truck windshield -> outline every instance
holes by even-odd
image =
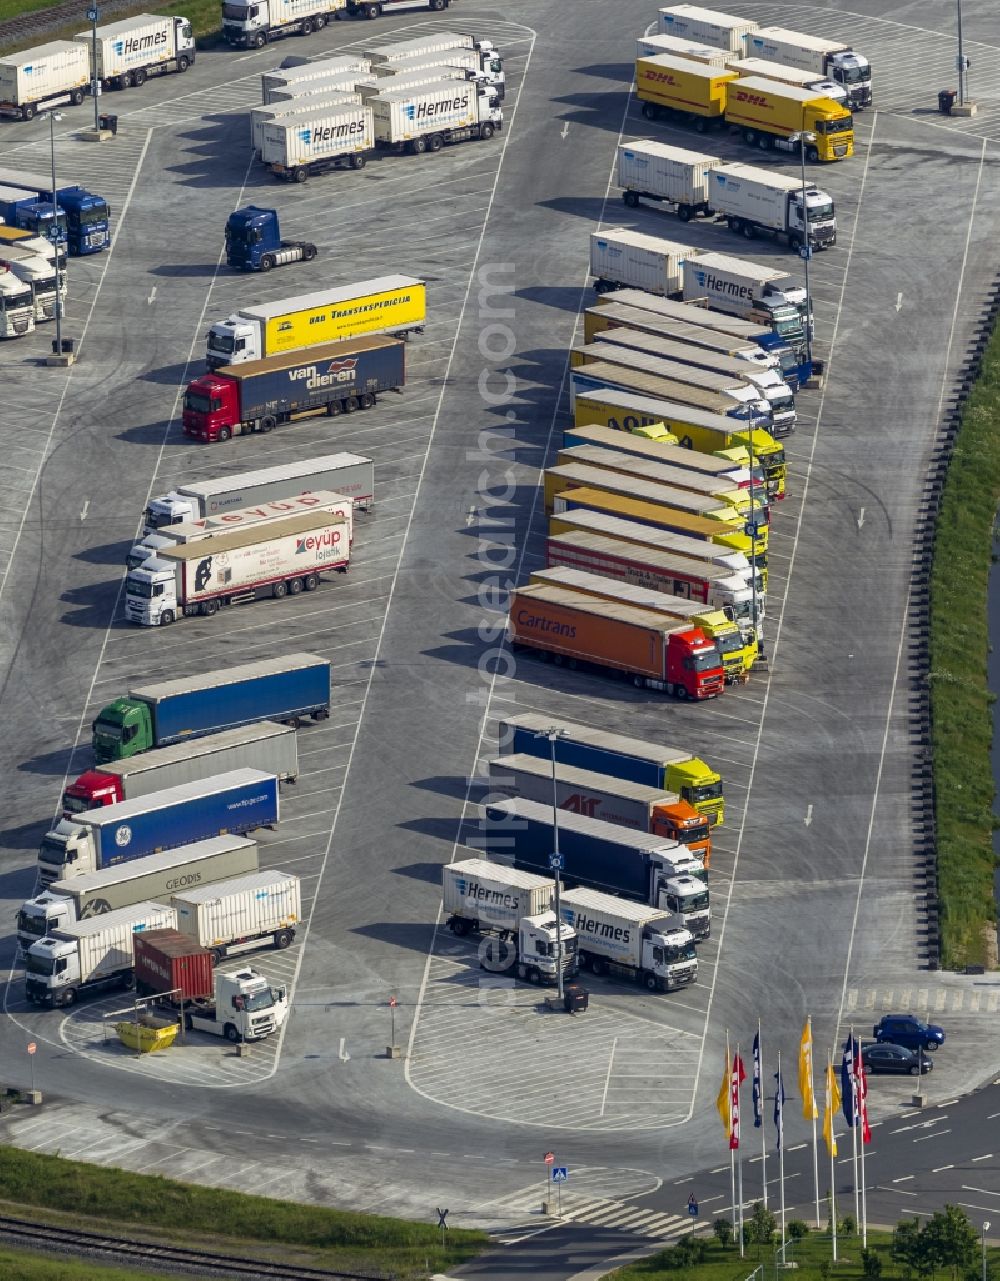
[[[276,1004],[274,994],[269,987],[262,991],[244,996],[244,1010],[248,1013],[259,1012],[269,1010]]]
[[[14,293],[5,295],[0,300],[5,311],[11,311],[23,307],[31,306],[32,302],[32,296],[29,288],[23,292]]]
[[[853,117],[850,113],[846,113],[833,119],[823,120],[818,120],[815,125],[816,133],[831,135],[849,131],[853,129]]]
[[[63,810],[72,813],[81,813],[93,807],[94,803],[86,797],[72,796],[69,792],[65,792],[63,798]]]
[[[17,928],[19,932],[39,937],[44,937],[46,930],[46,920],[45,916],[30,915],[22,910],[17,913]]]
[[[49,864],[63,866],[66,860],[66,846],[63,842],[54,840],[47,835],[42,841],[39,851],[39,860]]]
[[[150,507],[145,511],[146,524],[154,530],[166,526],[176,523],[172,513],[169,509],[157,508]]]
[[[494,57],[490,59],[488,66],[491,74],[499,75],[502,71],[502,60],[498,57]]]
[[[696,892],[679,897],[679,907],[682,912],[686,914],[704,910],[709,906],[709,894],[707,890],[703,892]]]
[[[110,212],[109,207],[103,201],[81,211],[80,216],[80,222],[81,226],[91,226],[108,221]]]
[[[769,472],[773,471],[779,467],[784,466],[785,462],[785,453],[783,448],[780,447],[767,454],[767,467]]]
[[[773,413],[794,411],[795,406],[794,402],[794,398],[790,393],[773,389],[768,389],[768,400]],[[774,390],[776,394],[770,395],[771,390]]]
[[[775,327],[780,337],[795,339],[803,336],[804,332],[801,319],[797,312],[791,312],[786,316],[775,316]]]
[[[126,595],[142,599],[152,599],[154,595],[162,594],[162,585],[157,584],[150,580],[140,579],[137,575],[129,574],[126,580]],[[159,585],[160,591],[156,591]]]
[[[184,409],[190,411],[207,415],[220,407],[220,402],[199,393],[189,392],[185,394]]]
[[[700,672],[718,667],[719,663],[718,651],[714,648],[691,655],[685,660],[685,667],[689,670]]]
[[[721,779],[714,783],[697,786],[691,789],[689,798],[692,803],[702,802],[722,797],[722,782]]]
[[[834,218],[834,205],[832,200],[814,204],[812,202],[807,205],[808,215],[809,221],[824,221]]]
[[[26,958],[25,965],[26,971],[29,973],[46,976],[53,976],[55,963],[54,959],[49,957],[39,957],[33,956],[29,953]]]
[[[248,6],[238,3],[223,3],[222,10],[223,19],[227,19],[237,21],[242,21],[249,18],[256,17],[257,11],[256,6]]]
[[[235,341],[233,335],[220,332],[213,328],[209,334],[208,344],[211,349],[226,354],[232,354],[235,349]]]
[[[709,826],[707,820],[704,823],[685,828],[678,828],[673,834],[674,838],[681,844],[688,844],[706,839],[709,834]]]
[[[741,637],[735,631],[718,634],[713,638],[718,649],[721,655],[725,655],[734,653],[742,649],[743,645]]]
[[[695,958],[695,950],[693,941],[680,945],[670,945],[662,949],[663,959],[666,964],[675,963],[681,961],[687,961]]]

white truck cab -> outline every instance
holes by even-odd
[[[159,626],[163,613],[170,611],[173,619],[180,617],[182,611],[177,598],[176,571],[173,563],[159,558],[154,555],[129,572],[126,578],[125,611],[128,620],[146,626]]]
[[[185,1025],[188,1030],[200,1031],[223,1037],[233,1043],[261,1040],[278,1030],[287,1018],[288,1010],[287,989],[283,986],[271,986],[261,972],[251,965],[236,970],[216,971],[214,977],[214,1001],[206,1004],[194,1003],[185,1013]]]
[[[159,551],[176,545],[174,540],[163,535],[155,534],[148,534],[140,541],[133,545],[128,554],[126,562],[128,570],[134,570],[146,564],[150,559],[154,558]]]
[[[659,979],[664,989],[670,991],[691,983],[697,978],[698,968],[693,935],[687,928],[679,927],[661,931],[651,930],[643,936],[640,968]]]
[[[710,900],[708,888],[704,882],[691,875],[681,875],[674,877],[669,877],[659,884],[658,906],[675,914],[675,921],[678,926],[689,930],[696,940],[706,938],[710,936]]]
[[[166,494],[151,499],[145,511],[144,536],[154,535],[160,529],[166,526],[197,519],[197,511],[195,503],[189,498],[171,490]]]
[[[88,828],[70,819],[60,818],[55,827],[48,831],[42,840],[38,854],[39,880],[43,886],[67,876],[83,875],[97,870],[94,843]]]
[[[212,325],[207,336],[207,357],[210,369],[234,363],[259,360],[262,354],[259,347],[258,328],[234,314],[225,320]]]
[[[31,286],[18,278],[10,271],[3,269],[0,273],[0,337],[9,338],[22,336],[33,331],[35,327],[35,308]]]
[[[552,984],[557,983],[557,962],[560,942],[564,978],[575,975],[577,968],[577,938],[575,930],[566,923],[558,924],[554,911],[547,911],[536,915],[521,918],[518,932],[518,958],[516,968],[517,977],[522,980]]]

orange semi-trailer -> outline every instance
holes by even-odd
[[[581,662],[606,669],[632,680],[636,686],[661,690],[682,699],[701,700],[719,695],[724,689],[724,671],[718,650],[700,629],[674,624],[660,614],[550,586],[529,586],[516,588],[510,605],[509,630],[513,649],[527,648],[573,667]]]

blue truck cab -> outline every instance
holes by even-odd
[[[297,261],[310,261],[316,257],[316,246],[306,242],[286,242],[281,239],[278,212],[274,209],[251,205],[233,212],[228,218],[225,230],[227,265],[233,268],[246,271],[269,271],[275,266]]]
[[[51,189],[0,186],[0,217],[7,224],[64,244],[71,255],[78,256],[99,252],[110,244],[110,208],[104,199],[76,185],[58,188],[54,211]],[[55,239],[51,233],[54,225],[58,225],[59,235]]]

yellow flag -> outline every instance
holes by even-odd
[[[722,1082],[716,1101],[716,1106],[725,1129],[727,1140],[731,1137],[732,1128],[731,1109],[731,1068],[729,1060],[729,1052],[727,1043],[726,1057]]]
[[[841,1097],[832,1063],[828,1060],[826,1073],[825,1108],[823,1123],[823,1134],[830,1157],[836,1157],[838,1152],[836,1140],[833,1129],[834,1119],[841,1106]]]
[[[798,1070],[798,1079],[804,1118],[808,1120],[818,1118],[818,1111],[815,1099],[813,1081],[811,1018],[807,1018],[803,1031],[800,1043]]]

